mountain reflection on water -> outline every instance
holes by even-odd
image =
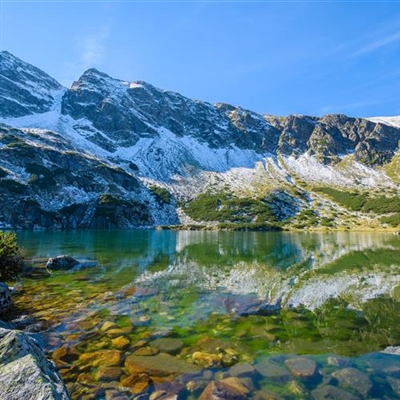
[[[371,233],[276,233],[242,232],[176,231],[72,231],[68,232],[51,232],[20,233],[20,241],[29,257],[40,259],[66,253],[77,258],[94,258],[103,269],[126,278],[122,284],[139,284],[161,288],[177,289],[190,287],[194,290],[212,290],[221,289],[236,295],[253,295],[269,304],[281,304],[285,306],[304,306],[310,309],[321,306],[327,299],[345,296],[350,305],[355,308],[367,300],[379,296],[399,296],[400,239],[396,235]]]
[[[347,381],[340,382],[342,374],[350,374],[355,381],[362,374],[371,390],[361,398],[400,398],[400,369],[397,356],[377,353],[387,347],[400,345],[400,238],[394,235],[371,233],[294,233],[175,231],[69,231],[65,232],[19,232],[18,239],[32,265],[42,271],[48,257],[67,254],[81,260],[96,260],[95,265],[23,279],[23,290],[14,297],[16,309],[30,317],[16,319],[18,327],[29,329],[56,363],[74,398],[107,398],[105,392],[109,390],[116,396],[138,393],[130,379],[131,362],[145,362],[144,370],[155,384],[158,378],[149,374],[150,363],[168,381],[175,379],[177,366],[206,368],[200,373],[204,384],[211,380],[219,379],[220,373],[235,364],[250,364],[267,375],[278,370],[290,380],[272,381],[259,375],[254,378],[252,393],[257,399],[257,391],[274,392],[274,399],[322,398],[326,395],[347,396]],[[289,373],[287,367],[291,362],[317,365],[319,373],[311,381],[305,381]],[[172,355],[166,355],[157,345],[180,344]],[[111,370],[99,365],[111,355]],[[209,366],[195,364],[210,359],[218,362]],[[295,355],[306,355],[308,360],[290,360]],[[186,391],[182,399],[198,399]],[[117,375],[104,377],[106,371]],[[166,367],[172,363],[171,371]]]

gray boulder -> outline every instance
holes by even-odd
[[[50,258],[47,262],[46,267],[52,270],[67,270],[71,269],[80,264],[77,260],[70,256],[66,255],[60,255],[54,258]]]
[[[39,400],[69,400],[70,396],[60,376],[55,367],[50,361],[46,359],[43,352],[34,339],[19,331],[0,328],[0,376],[1,398],[4,400],[18,400],[22,399]]]

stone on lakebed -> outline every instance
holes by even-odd
[[[130,374],[141,373],[147,373],[151,376],[163,377],[192,372],[198,370],[197,366],[188,363],[183,360],[165,353],[160,353],[153,356],[140,356],[132,355],[128,356],[125,362],[125,366]]]

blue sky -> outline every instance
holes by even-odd
[[[192,98],[213,102],[226,102],[261,113],[280,115],[296,114],[321,115],[329,113],[342,113],[359,117],[400,115],[400,1],[272,2],[230,2],[163,1],[122,2],[36,1],[0,0],[0,47],[44,70],[67,87],[89,67],[94,67],[116,78],[132,81],[143,80],[161,88],[175,91]]]

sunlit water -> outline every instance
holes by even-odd
[[[243,364],[256,370],[239,377],[247,380],[247,398],[324,398],[327,385],[337,398],[400,398],[400,356],[377,353],[387,347],[400,345],[400,238],[394,235],[366,233],[288,233],[172,231],[71,231],[67,232],[26,232],[18,234],[18,239],[33,267],[30,278],[23,278],[23,289],[14,297],[16,324],[32,333],[56,363],[74,398],[133,398],[142,392],[151,393],[171,381],[176,382],[166,391],[179,392],[180,398],[198,398],[208,382],[238,375],[234,367]],[[82,266],[70,271],[55,271],[49,276],[42,270],[48,258],[65,253],[83,262]],[[290,368],[290,361],[297,354],[317,363],[317,372],[305,377]],[[362,373],[364,390],[356,387],[353,368]],[[351,378],[342,378],[348,372]]]

